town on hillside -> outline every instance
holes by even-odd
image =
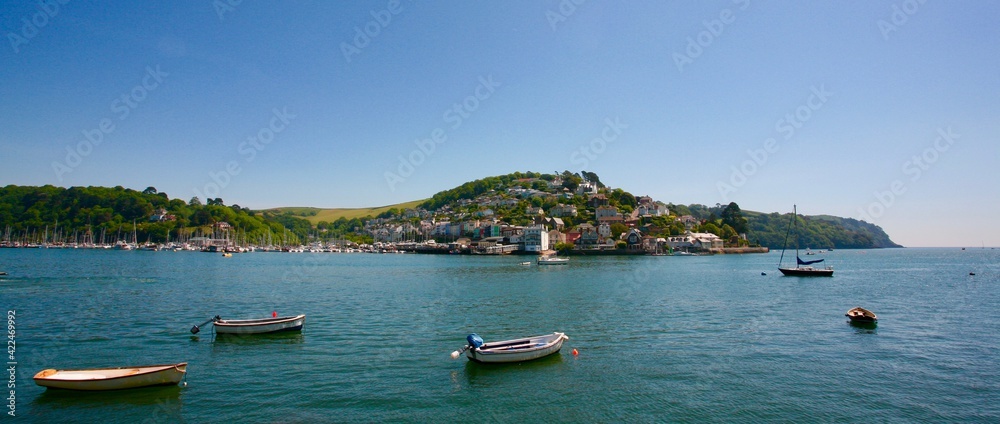
[[[623,190],[606,187],[594,173],[571,174],[567,171],[560,175],[529,173],[519,173],[477,181],[437,195],[417,208],[389,211],[365,222],[364,230],[373,237],[373,247],[379,250],[428,253],[477,254],[543,254],[555,251],[561,254],[645,254],[654,255],[767,252],[767,247],[751,246],[746,237],[746,219],[741,216],[738,205],[732,203],[723,211],[720,226],[718,220],[699,220],[689,214],[677,215],[668,204],[648,196],[635,196]],[[472,183],[472,190],[462,190]]]
[[[0,186],[0,247],[87,248],[129,250],[199,250],[209,252],[275,251],[296,252],[401,252],[489,254],[542,254],[556,252],[569,255],[636,254],[654,255],[764,252],[790,243],[802,248],[865,248],[898,247],[878,226],[858,220],[824,215],[812,216],[744,211],[734,202],[727,205],[677,205],[604,185],[594,172],[517,173],[482,178],[436,194],[429,199],[378,208],[343,210],[302,207],[255,210],[235,204],[227,205],[219,198],[181,200],[149,187],[141,191],[120,187]],[[790,222],[798,222],[804,230],[793,240],[786,239]]]

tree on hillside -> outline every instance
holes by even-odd
[[[582,177],[588,181],[596,184],[598,188],[603,188],[607,187],[600,181],[600,179],[596,173],[584,171],[581,172]]]
[[[698,232],[706,233],[710,233],[721,237],[722,232],[718,226],[711,222],[706,222],[698,227]]]
[[[610,204],[616,206],[627,205],[633,208],[637,207],[637,201],[634,195],[619,188],[616,188],[609,193],[608,198]]]
[[[692,215],[691,211],[687,206],[683,205],[676,205],[670,202],[668,205],[669,212],[670,211],[678,216]]]
[[[738,234],[734,228],[728,224],[724,224],[722,228],[721,227],[721,232],[720,237],[727,241],[727,242],[734,237],[736,237]]]
[[[746,218],[742,214],[740,207],[734,202],[730,202],[721,213],[723,224],[731,226],[738,234],[743,234],[747,232],[748,227]]]
[[[610,226],[612,238],[613,237],[616,239],[622,234],[628,231],[628,227],[621,223],[615,223]]]
[[[583,179],[579,176],[570,172],[568,170],[563,172],[561,176],[563,180],[563,187],[571,191],[571,192],[575,192],[576,190],[583,181]]]

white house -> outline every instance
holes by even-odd
[[[595,217],[599,220],[606,217],[614,217],[619,215],[618,208],[613,206],[600,206],[596,208]]]
[[[550,209],[549,214],[554,217],[573,216],[578,216],[578,210],[576,205],[566,205],[560,204]]]
[[[640,204],[636,209],[639,216],[665,216],[669,215],[669,211],[667,207],[664,203],[660,202],[647,202],[649,203]]]
[[[541,252],[549,249],[549,234],[545,227],[541,225],[527,227],[524,231],[523,238],[525,246],[525,250],[531,252]]]
[[[597,228],[597,233],[602,239],[611,237],[611,232],[610,225],[606,222],[604,222],[599,224]]]
[[[679,236],[669,237],[667,243],[672,249],[689,250],[708,250],[714,248],[723,248],[724,244],[723,240],[714,234],[708,233],[697,233],[687,232],[684,236]]]
[[[548,236],[550,245],[554,245],[560,243],[567,243],[567,238],[566,234],[561,232],[558,230],[552,230],[548,232]]]
[[[598,192],[598,188],[596,184],[589,182],[581,182],[577,188],[576,193],[579,194],[595,194]]]
[[[689,230],[693,228],[699,224],[699,221],[691,215],[683,215],[677,219],[684,225],[687,230]]]

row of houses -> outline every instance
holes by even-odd
[[[568,230],[561,218],[536,216],[531,226],[517,226],[505,224],[494,219],[489,220],[477,219],[455,222],[447,221],[435,222],[422,220],[418,226],[408,222],[396,225],[368,228],[376,242],[400,242],[425,238],[450,238],[454,240],[465,237],[474,240],[494,239],[497,245],[518,245],[517,250],[536,252],[551,250],[558,243],[573,243],[576,249],[596,249],[601,250],[616,249],[618,241],[625,241],[627,250],[652,252],[669,250],[702,251],[723,247],[723,240],[713,234],[688,231],[683,235],[663,238],[645,235],[642,229],[634,227],[618,237],[613,237],[611,225],[618,221],[613,219],[599,219],[599,224],[584,223]],[[602,218],[613,217],[616,215],[602,215]]]
[[[401,223],[384,220],[366,223],[366,228],[377,241],[394,242],[432,238],[457,240],[466,236],[471,240],[489,240],[497,245],[518,245],[520,250],[532,252],[550,250],[558,243],[572,243],[579,249],[615,249],[619,241],[625,241],[627,249],[650,251],[683,250],[706,250],[722,246],[722,240],[713,234],[692,232],[700,222],[689,214],[678,218],[687,231],[685,235],[665,238],[648,236],[644,232],[661,233],[664,229],[640,224],[642,218],[668,216],[670,211],[667,205],[648,196],[636,196],[636,205],[629,214],[623,214],[619,208],[610,205],[607,195],[599,192],[595,183],[583,182],[573,194],[564,189],[560,195],[533,188],[517,187],[507,189],[505,195],[491,191],[474,199],[462,199],[457,203],[459,207],[477,206],[482,208],[475,212],[453,211],[448,205],[432,213],[421,209],[404,211],[404,217],[421,217],[419,224]],[[522,227],[509,225],[500,221],[493,207],[518,205],[521,199],[537,196],[571,198],[575,195],[587,196],[587,207],[594,209],[594,222],[581,224],[572,229],[566,229],[562,217],[577,217],[581,212],[576,204],[559,203],[546,212],[540,207],[530,206],[525,211],[534,224]],[[617,238],[612,237],[611,226],[617,223],[627,225],[631,229]],[[548,181],[548,188],[559,191],[562,181]],[[537,179],[524,179],[538,189]],[[442,216],[450,216],[450,220],[436,220]]]
[[[540,252],[549,250],[559,243],[573,243],[578,250],[608,250],[617,249],[618,241],[625,241],[625,250],[635,253],[651,253],[673,251],[708,251],[712,249],[720,249],[724,247],[724,241],[714,234],[688,232],[684,235],[671,237],[659,237],[644,235],[641,230],[634,228],[616,238],[612,237],[609,229],[603,225],[596,227],[589,224],[583,224],[574,231],[566,232],[555,230],[549,230],[544,226],[538,225],[525,228],[520,238],[516,237],[509,239],[512,244],[523,244],[523,250],[529,252]]]

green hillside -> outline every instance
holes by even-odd
[[[286,207],[254,211],[238,205],[225,205],[221,199],[190,200],[172,199],[150,186],[141,192],[121,187],[28,187],[11,185],[0,188],[0,229],[7,240],[48,241],[75,239],[83,235],[113,239],[135,232],[138,240],[164,241],[172,237],[211,233],[216,223],[227,222],[241,240],[258,243],[297,243],[312,240],[350,240],[362,243],[372,241],[376,230],[405,224],[416,225],[420,219],[403,213],[407,209],[422,209],[434,215],[437,221],[463,221],[485,217],[512,225],[530,225],[540,212],[549,217],[554,208],[572,207],[579,212],[561,218],[568,230],[584,223],[597,225],[596,208],[588,195],[574,195],[581,185],[599,193],[599,200],[626,216],[651,204],[651,199],[633,194],[621,188],[608,188],[594,172],[558,173],[520,172],[478,179],[435,194],[433,198],[371,208],[338,208]],[[662,199],[652,199],[669,210],[669,215],[647,214],[630,222],[649,236],[665,237],[681,235],[689,228],[694,231],[714,233],[733,245],[761,245],[774,249],[783,247],[792,214],[766,213],[740,210],[739,205],[677,205]],[[798,236],[789,238],[788,247],[813,248],[875,248],[898,247],[879,226],[854,219],[826,215],[800,216]],[[629,229],[620,221],[611,226],[611,235],[616,236]],[[366,220],[382,217],[377,228],[366,225]],[[685,225],[679,218],[688,214],[695,219]],[[745,241],[736,237],[740,233],[748,235]],[[162,214],[170,219],[153,218]]]
[[[580,184],[588,181],[599,185],[601,194],[606,195],[609,204],[624,213],[631,212],[636,206],[636,196],[620,188],[611,189],[604,186],[596,174],[587,172],[577,174],[566,171],[560,174],[524,172],[488,177],[465,183],[457,187],[439,192],[419,206],[432,210],[445,207],[470,212],[485,209],[485,206],[461,206],[461,202],[468,202],[486,196],[509,198],[505,191],[512,189],[536,189],[553,195],[567,191],[572,192]],[[783,246],[792,214],[766,213],[740,210],[737,204],[709,206],[697,204],[679,205],[667,203],[672,217],[643,218],[638,225],[652,224],[657,230],[650,235],[671,236],[682,234],[685,228],[673,219],[680,216],[691,215],[701,223],[692,230],[699,232],[711,232],[727,240],[735,234],[745,233],[750,244],[779,249]],[[799,215],[799,236],[788,239],[789,247],[794,247],[797,241],[801,248],[881,248],[898,247],[881,228],[876,225],[854,219],[826,215],[810,216]],[[576,196],[568,199],[559,199],[534,197],[518,200],[517,206],[493,207],[497,215],[510,224],[523,225],[531,221],[524,213],[526,207],[533,206],[542,208],[546,213],[559,202],[577,206],[580,212],[578,217],[563,219],[568,226],[586,222],[595,223],[594,208],[587,205],[586,196]],[[562,181],[561,187],[547,187],[545,183],[557,179]],[[669,199],[654,199],[665,202]]]
[[[852,219],[827,215],[807,216],[800,215],[798,223],[799,238],[793,233],[788,236],[788,248],[794,248],[797,243],[799,248],[823,249],[828,248],[887,248],[902,247],[891,240],[887,234],[877,225]],[[748,236],[751,241],[775,249],[782,249],[792,214],[765,213],[745,211],[749,226]]]
[[[371,208],[326,208],[304,207],[284,207],[265,210],[277,214],[288,214],[308,220],[311,224],[315,225],[322,221],[333,222],[341,218],[347,219],[347,220],[369,216],[373,217],[394,208],[401,210],[415,208],[427,200],[419,200],[410,202]]]

